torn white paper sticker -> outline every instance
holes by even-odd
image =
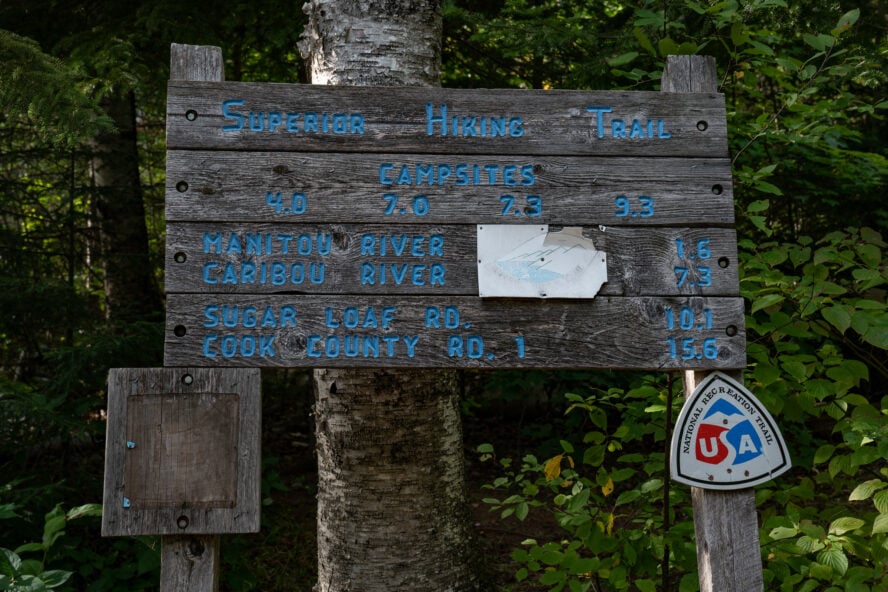
[[[607,265],[605,253],[596,249],[592,240],[584,236],[582,227],[561,227],[556,231],[549,231],[549,225],[477,225],[478,274],[479,296],[485,297],[562,298],[593,298],[607,280]]]

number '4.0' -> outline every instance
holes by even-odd
[[[291,197],[285,202],[281,192],[267,192],[266,197],[266,205],[273,207],[276,214],[302,214],[306,211],[307,203],[306,195],[302,193],[293,193]]]

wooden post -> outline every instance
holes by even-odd
[[[161,540],[161,561],[160,592],[219,592],[220,554],[220,535],[204,535],[202,536],[163,536]],[[209,46],[195,46],[173,43],[171,47],[170,80],[220,81],[224,78],[221,48]]]
[[[763,589],[762,567],[758,523],[753,490],[715,491],[692,487],[692,493],[700,587],[700,592],[749,592]],[[708,56],[669,56],[663,73],[661,88],[663,92],[717,92],[717,79],[715,58]],[[689,396],[707,372],[685,371],[683,380],[685,396]],[[727,373],[742,383],[742,371]]]

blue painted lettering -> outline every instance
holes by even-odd
[[[396,357],[405,352],[409,358],[415,357],[416,347],[419,341],[419,336],[397,335],[364,335],[354,334],[321,336],[316,334],[307,336],[306,343],[306,356],[313,358],[336,358],[342,356],[353,358],[359,357],[370,358],[377,358],[383,355],[387,357]],[[399,345],[403,343],[403,352]],[[384,343],[384,349],[379,346]]]
[[[505,116],[453,115],[448,116],[448,108],[446,104],[441,104],[437,112],[432,102],[426,104],[426,121],[427,135],[436,135],[436,132],[443,136],[482,137],[505,137],[507,134],[512,137],[520,137],[524,135],[523,121],[521,117],[512,117],[507,120]]]
[[[262,328],[296,327],[298,323],[297,318],[297,309],[291,305],[284,305],[279,308],[269,305],[264,308],[261,315],[261,324],[259,320],[258,308],[249,306],[243,308],[237,305],[207,305],[204,309],[205,320],[203,324],[204,328],[213,328],[221,325],[226,327],[233,328],[240,326],[251,328],[259,324]]]
[[[361,236],[360,256],[400,256],[408,254],[414,257],[443,256],[444,242],[444,235],[408,235],[404,234],[398,235],[377,235],[368,233]]]
[[[614,119],[611,123],[612,132],[610,137],[619,138],[626,138],[625,122],[620,119]]]
[[[239,99],[230,99],[222,101],[222,114],[225,121],[229,123],[221,128],[225,132],[243,131],[277,133],[281,132],[294,133],[302,132],[309,133],[362,134],[366,131],[363,113],[323,113],[290,111],[285,113],[281,111],[247,111],[245,115],[232,109],[244,105],[244,101]],[[300,129],[300,118],[303,125]]]
[[[378,263],[363,262],[360,269],[360,285],[385,285],[389,284],[402,285],[409,276],[412,285],[421,286],[426,284],[444,286],[446,282],[446,268],[443,264],[435,263],[429,266],[418,264]]]
[[[441,328],[443,323],[443,327],[452,329],[460,326],[460,313],[457,307],[453,306],[446,306],[443,310],[437,307],[426,307],[425,316],[425,328]]]
[[[316,113],[310,113],[312,112],[303,114],[303,128],[306,133],[311,133],[309,132],[318,133],[318,117]]]
[[[586,106],[586,111],[595,114],[595,126],[598,138],[645,139],[667,139],[672,136],[665,128],[665,122],[661,119],[648,119],[644,120],[633,118],[628,124],[625,119],[615,118],[609,120],[604,115],[613,112],[613,108],[608,106]]]
[[[274,346],[274,335],[234,335],[230,334],[221,336],[217,334],[208,334],[203,338],[202,351],[204,357],[214,358],[221,354],[224,358],[245,357],[253,357],[257,355],[264,358],[274,357],[276,353]]]
[[[346,307],[339,315],[332,307],[326,307],[324,312],[325,322],[325,326],[332,328],[337,328],[341,326],[348,328],[379,328],[388,329],[393,321],[396,311],[396,307],[383,307],[378,313],[375,307],[371,306],[362,311],[357,307]]]
[[[388,172],[394,168],[394,165],[390,163],[385,163],[380,165],[379,170],[379,182],[384,185],[393,185],[394,181],[388,177]]]
[[[222,102],[222,111],[223,117],[227,120],[232,120],[236,123],[221,127],[223,132],[230,131],[238,131],[242,129],[244,124],[243,116],[238,113],[229,112],[229,108],[233,106],[239,106],[244,104],[244,100],[227,100]]]
[[[448,337],[447,353],[449,357],[467,357],[471,359],[481,359],[484,355],[484,342],[482,337],[477,335],[471,335],[464,338],[459,335],[452,335]],[[487,356],[492,358],[492,355]]]
[[[444,163],[435,164],[429,163],[406,164],[396,165],[392,163],[379,164],[378,176],[380,185],[437,185],[441,186],[451,183],[456,186],[479,185],[500,185],[515,186],[519,183],[523,186],[532,186],[535,182],[534,164],[519,165],[475,164],[470,165],[465,163],[456,164]],[[387,210],[387,214],[394,213]],[[520,182],[518,174],[520,169]]]
[[[596,127],[598,134],[598,138],[604,138],[605,129],[604,122],[604,114],[609,113],[613,111],[612,107],[604,106],[591,106],[586,108],[586,111],[596,114]]]

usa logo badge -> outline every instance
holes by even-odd
[[[676,423],[671,445],[672,453],[671,474],[675,481],[707,489],[727,490],[747,488],[770,480],[790,469],[791,463],[784,440],[772,417],[756,398],[743,385],[719,371],[707,376],[686,401]]]

